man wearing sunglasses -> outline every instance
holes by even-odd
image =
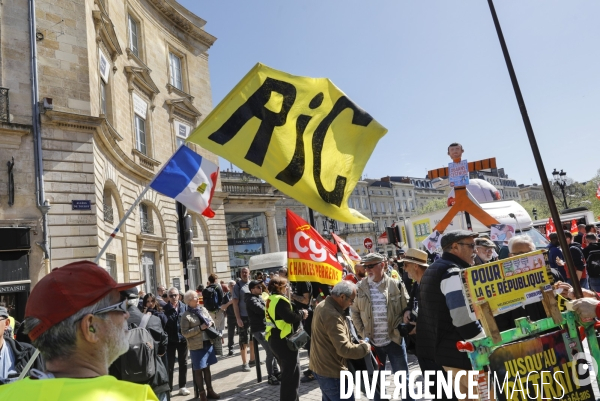
[[[54,270],[39,281],[30,293],[25,312],[25,330],[46,361],[45,372],[32,369],[28,378],[0,387],[0,400],[63,400],[84,399],[88,401],[121,400],[158,400],[150,386],[121,381],[107,374],[109,365],[128,350],[127,304],[122,298],[120,292],[143,283],[139,282],[117,284],[104,269],[90,261],[78,261]]]
[[[168,335],[167,356],[169,379],[169,385],[172,392],[173,387],[173,383],[176,354],[179,368],[179,394],[186,396],[190,394],[189,390],[186,388],[187,378],[187,368],[188,346],[185,337],[182,335],[180,326],[181,318],[187,309],[187,307],[180,299],[179,291],[175,286],[168,289],[168,297],[169,301],[164,308],[165,314],[167,316],[166,331]]]
[[[398,327],[402,322],[402,312],[408,304],[408,294],[402,282],[397,283],[386,274],[387,268],[387,258],[377,253],[370,253],[360,261],[367,273],[367,279],[360,281],[357,285],[357,294],[353,303],[350,307],[352,320],[358,332],[362,338],[369,338],[375,349],[380,361],[385,365],[386,359],[389,358],[393,373],[404,371],[409,377],[407,358],[404,340],[401,336]],[[375,393],[375,400],[379,400],[379,393]]]
[[[471,319],[464,299],[460,274],[462,269],[473,266],[475,256],[475,239],[479,235],[470,231],[458,230],[445,233],[441,240],[441,244],[443,251],[442,257],[430,265],[425,271],[420,283],[420,300],[418,321],[417,325],[418,329],[417,353],[419,357],[433,360],[439,365],[443,366],[446,372],[452,371],[454,378],[459,371],[473,369],[466,353],[459,352],[456,347],[457,341],[467,341],[484,337],[484,333],[478,321]],[[460,381],[461,391],[466,394],[468,384],[466,373]]]

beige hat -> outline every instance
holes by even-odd
[[[480,237],[475,239],[475,244],[478,246],[482,246],[491,248],[495,248],[496,247],[494,243],[494,242],[489,239],[484,237]]]
[[[413,263],[417,264],[421,266],[427,267],[430,265],[426,262],[428,261],[428,256],[426,252],[417,249],[409,248],[406,252],[405,256],[398,262],[406,262]]]

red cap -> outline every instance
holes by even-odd
[[[32,341],[34,340],[51,327],[70,317],[83,308],[90,306],[98,302],[113,290],[122,291],[136,286],[146,281],[117,284],[105,269],[90,261],[77,261],[54,270],[39,281],[32,290],[26,305],[25,317],[35,317],[41,321],[28,335]]]
[[[358,281],[354,274],[350,273],[346,275],[343,280],[353,282],[351,283],[357,284],[358,282]]]

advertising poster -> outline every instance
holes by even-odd
[[[457,163],[449,163],[448,165],[449,183],[450,187],[456,187],[465,186],[469,184],[469,171],[468,164],[467,160],[463,160]]]
[[[467,302],[471,306],[470,311],[471,317],[482,318],[472,312],[476,303],[486,300],[489,304],[494,316],[517,307],[542,300],[541,286],[545,290],[550,289],[553,282],[545,255],[542,250],[533,252],[489,263],[468,268],[462,271],[463,289]]]
[[[534,400],[553,399],[585,401],[594,399],[591,383],[594,377],[589,375],[589,366],[584,367],[585,360],[580,359],[582,351],[581,343],[578,338],[569,338],[567,330],[558,331],[530,339],[503,346],[497,349],[489,356],[490,365],[490,390],[494,395],[492,385],[496,386],[496,399],[500,401],[509,400]]]
[[[237,267],[248,266],[248,262],[250,257],[264,253],[264,238],[259,237],[257,238],[242,238],[228,239],[228,248],[231,267]]]

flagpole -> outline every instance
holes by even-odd
[[[541,181],[548,203],[550,211],[556,227],[561,227],[561,229],[556,229],[560,245],[563,251],[567,266],[567,270],[571,278],[574,294],[576,298],[582,298],[583,296],[580,284],[577,278],[575,266],[567,243],[562,224],[545,170],[544,166],[527,110],[518,82],[496,12],[494,7],[493,0],[488,0],[488,3],[509,74],[524,124]]]
[[[150,188],[149,184],[143,190],[126,213],[125,213],[123,217],[114,229],[114,230],[104,245],[95,259],[94,263],[98,264],[99,261],[102,255],[104,254],[111,242],[118,232],[120,227],[125,223],[129,216],[142,199],[143,197]]]

